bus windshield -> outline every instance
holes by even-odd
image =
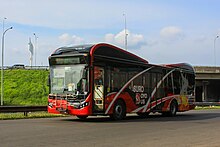
[[[85,68],[85,64],[77,64],[75,65],[53,65],[51,68],[51,93],[54,94],[60,94],[67,93],[76,95],[81,94],[86,95],[88,91],[88,82],[87,69]]]

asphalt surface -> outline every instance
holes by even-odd
[[[129,115],[124,121],[113,121],[106,117],[90,117],[85,121],[81,121],[75,117],[33,119],[11,120],[0,120],[0,147],[44,147],[44,146],[48,147],[57,146],[62,147],[71,146],[108,147],[116,146],[133,147],[162,147],[220,147],[220,110],[195,110],[182,113],[180,113],[175,117],[166,117],[156,114],[151,115],[147,118],[143,119],[135,115]]]

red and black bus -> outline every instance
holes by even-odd
[[[48,97],[48,112],[51,113],[76,115],[78,118],[83,119],[93,115],[107,115],[116,120],[124,119],[127,113],[136,113],[143,117],[147,116],[150,112],[158,112],[170,116],[175,116],[177,112],[183,112],[194,108],[195,94],[194,96],[195,86],[195,75],[193,67],[190,65],[185,63],[161,65],[157,65],[149,64],[148,61],[118,47],[104,43],[97,43],[99,44],[87,45],[83,45],[68,47],[62,47],[54,51],[49,58],[50,72],[50,93]]]

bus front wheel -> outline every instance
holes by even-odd
[[[114,113],[109,116],[114,120],[121,120],[125,118],[126,116],[126,108],[125,103],[121,100],[117,100],[114,106],[113,112]]]

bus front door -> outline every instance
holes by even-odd
[[[93,108],[95,112],[100,112],[104,110],[104,69],[101,67],[95,66],[94,69],[94,108]]]

